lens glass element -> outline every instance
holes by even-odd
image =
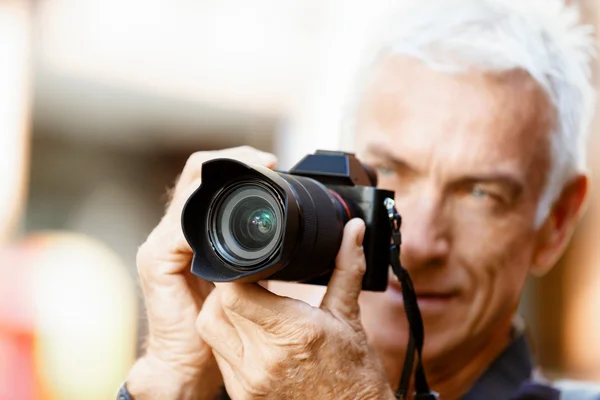
[[[265,199],[257,196],[251,196],[243,199],[234,207],[230,221],[230,229],[234,238],[239,246],[249,251],[259,250],[269,244],[275,236],[277,220],[274,210]]]
[[[217,198],[210,220],[210,233],[212,241],[219,255],[233,265],[238,267],[251,266],[258,264],[271,256],[278,247],[282,234],[283,213],[281,205],[272,189],[260,182],[252,183],[245,182],[228,188]]]

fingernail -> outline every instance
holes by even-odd
[[[364,223],[363,223],[357,235],[357,239],[356,237],[357,242],[356,243],[358,247],[362,247],[366,229]]]

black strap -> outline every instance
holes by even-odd
[[[439,400],[438,394],[430,390],[423,367],[422,360],[422,349],[424,341],[424,331],[422,319],[411,279],[407,271],[403,267],[400,260],[401,232],[401,217],[396,210],[393,199],[387,198],[385,203],[392,228],[392,235],[390,251],[390,261],[393,271],[398,278],[401,284],[405,311],[409,325],[409,342],[407,348],[407,353],[398,389],[395,396],[399,399],[404,399],[407,393],[414,362],[414,354],[415,348],[417,353],[417,364],[415,370],[415,389],[414,400]]]
[[[412,375],[414,365],[415,345],[414,337],[412,333],[413,332],[409,332],[409,338],[406,351],[403,369],[401,374],[400,381],[396,395],[397,399],[403,399],[406,397],[407,393],[410,383],[410,379]]]

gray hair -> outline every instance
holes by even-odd
[[[365,78],[375,63],[383,57],[394,55],[404,55],[418,59],[430,67],[452,73],[471,67],[494,72],[519,69],[528,73],[545,92],[554,109],[556,122],[551,135],[551,167],[544,192],[539,203],[535,225],[541,224],[547,217],[552,205],[563,189],[565,184],[577,174],[586,171],[586,148],[587,136],[594,109],[595,95],[592,83],[591,64],[595,53],[592,27],[580,23],[580,10],[575,6],[556,0],[403,0],[393,12],[389,12],[377,32],[373,46],[367,49],[366,65],[361,70],[360,77]],[[355,114],[364,86],[364,79],[359,79],[358,92],[351,96],[350,117],[345,120],[345,134],[353,135]]]

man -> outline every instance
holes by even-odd
[[[563,8],[559,1],[515,2],[483,0],[429,1],[394,16],[375,47],[375,55],[360,86],[351,123],[357,155],[378,169],[380,187],[393,189],[403,221],[402,262],[412,276],[425,327],[424,365],[430,385],[444,399],[560,398],[558,390],[536,379],[522,329],[514,317],[527,276],[543,276],[560,257],[581,214],[589,188],[585,168],[585,137],[592,107],[592,92],[588,70],[592,40],[587,29],[578,25],[574,10]],[[191,251],[183,237],[179,223],[183,203],[198,186],[202,162],[215,157],[229,157],[274,168],[275,157],[246,147],[192,155],[183,171],[167,213],[139,250],[138,265],[147,308],[150,331],[145,355],[133,366],[121,393],[134,399],[215,399],[223,385],[232,399],[393,399],[403,363],[408,330],[399,283],[391,277],[386,293],[359,292],[365,265],[361,246],[364,224],[358,219],[347,223],[334,274],[319,308],[271,293],[259,285],[229,283],[213,286],[189,275]]]

